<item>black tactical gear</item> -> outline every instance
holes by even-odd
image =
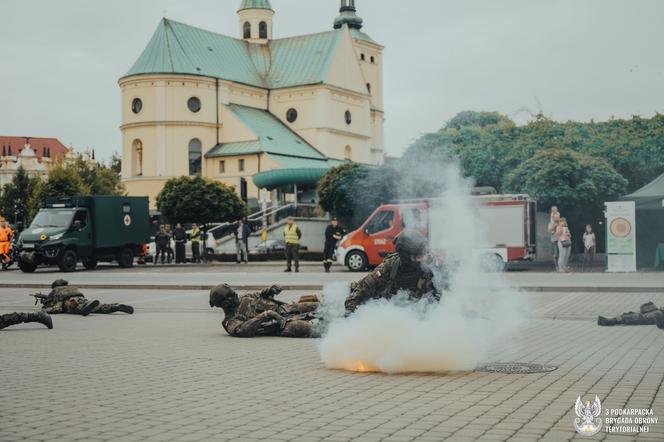
[[[210,300],[209,298],[210,307],[216,307],[224,309],[224,311],[237,307],[239,304],[239,297],[235,291],[227,284],[221,284],[212,289],[210,293]]]

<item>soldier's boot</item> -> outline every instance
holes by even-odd
[[[284,337],[301,338],[308,338],[319,337],[314,329],[313,325],[308,321],[299,320],[295,320],[287,323],[280,335]]]
[[[48,313],[42,310],[37,313],[15,313],[3,315],[0,316],[0,329],[19,324],[24,323],[38,322],[44,325],[49,329],[53,328],[52,320]]]
[[[664,312],[660,311],[656,316],[656,326],[660,329],[664,329]]]
[[[99,307],[100,303],[97,299],[93,301],[89,302],[80,310],[80,315],[85,317],[92,313],[94,311]]]
[[[619,318],[606,318],[602,316],[599,316],[598,319],[597,324],[600,326],[611,326],[618,325],[622,324],[622,320]]]
[[[99,308],[95,310],[95,313],[100,314],[112,314],[118,312],[129,314],[133,314],[134,310],[132,306],[121,304],[101,304]]]

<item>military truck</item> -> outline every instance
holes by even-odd
[[[27,273],[33,273],[39,265],[57,265],[63,273],[75,271],[79,260],[87,270],[94,270],[100,262],[117,262],[122,269],[132,267],[136,256],[143,254],[143,247],[150,239],[150,223],[147,197],[104,196],[84,196],[48,199],[45,205],[37,214],[29,227],[21,233],[17,244],[18,250],[18,263],[21,270]]]

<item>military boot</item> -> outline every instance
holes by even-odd
[[[600,326],[611,326],[623,324],[621,320],[617,318],[606,318],[602,316],[599,316],[598,319],[597,324]]]
[[[80,315],[85,317],[92,313],[93,311],[99,307],[100,303],[97,299],[93,301],[89,302],[80,310]]]
[[[121,304],[120,303],[117,307],[117,311],[120,312],[125,313],[130,315],[134,313],[134,309],[132,306]]]
[[[656,320],[656,326],[660,329],[664,329],[664,312],[660,311],[660,314],[657,315]]]
[[[48,329],[52,329],[53,325],[51,316],[44,310],[41,310],[37,313],[31,313],[27,314],[27,320],[24,322],[37,322],[45,325]]]

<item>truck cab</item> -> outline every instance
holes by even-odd
[[[346,266],[353,271],[361,271],[380,264],[386,255],[394,253],[395,249],[393,241],[401,232],[404,228],[420,230],[423,234],[427,235],[427,206],[424,202],[414,204],[394,204],[382,205],[372,213],[360,228],[350,233],[343,238],[337,251],[338,262]]]

